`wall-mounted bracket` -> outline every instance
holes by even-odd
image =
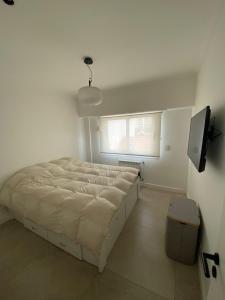
[[[210,129],[208,133],[208,137],[210,141],[212,141],[216,139],[217,138],[222,135],[222,130],[221,132],[218,128],[217,130],[213,125],[210,127]]]
[[[217,277],[217,273],[216,266],[219,266],[219,255],[218,253],[212,254],[207,253],[203,252],[202,253],[202,261],[204,273],[207,279],[211,277],[208,264],[208,259],[213,261],[215,265],[212,268],[212,274],[215,279]]]
[[[223,134],[222,131],[216,128],[215,119],[215,117],[213,117],[210,121],[210,125],[208,133],[208,137],[210,141],[214,141],[215,139],[219,137]]]

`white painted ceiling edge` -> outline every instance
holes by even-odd
[[[90,106],[84,105],[77,101],[77,106],[80,117],[112,115],[132,113],[173,109],[181,107],[189,107],[194,105],[195,101],[197,78],[197,73],[189,72],[166,77],[158,80],[148,81],[116,88],[106,89],[103,92],[103,102],[98,106]]]
[[[13,85],[15,91],[25,87],[35,91],[37,86],[45,90],[74,97],[78,89],[87,82],[87,71],[81,60],[84,55],[91,55],[95,59],[93,84],[103,89],[107,89],[164,77],[173,74],[191,71],[198,71],[202,62],[202,58],[208,39],[217,5],[220,0],[173,0],[167,1],[139,0],[116,0],[112,1],[98,0],[92,1],[74,0],[41,0],[37,1],[15,0],[15,4],[12,8],[0,1],[0,22],[1,56],[0,63],[1,75]]]

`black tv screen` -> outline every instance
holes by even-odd
[[[209,106],[207,106],[207,107],[192,117],[191,121],[189,137],[188,150],[188,155],[192,162],[195,166],[198,171],[201,172],[205,170],[206,158],[207,145],[209,128],[210,124],[210,117],[211,111]]]

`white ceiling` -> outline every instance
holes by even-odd
[[[80,59],[85,55],[91,55],[97,63],[93,66],[94,74],[94,84],[103,88],[117,86],[165,76],[179,72],[194,71],[199,69],[215,19],[219,0],[63,0],[15,0],[15,6],[9,8],[0,0],[0,75],[18,87],[25,84],[28,88],[41,86],[43,88],[54,87],[54,89],[63,93],[72,93],[87,82],[88,71]]]

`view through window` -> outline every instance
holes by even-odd
[[[100,152],[108,153],[135,155],[156,156],[160,156],[160,144],[161,122],[161,112],[156,112],[154,113],[136,114],[119,116],[103,117],[100,118]]]

